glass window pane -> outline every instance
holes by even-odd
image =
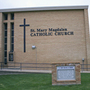
[[[4,52],[4,57],[7,57],[7,51]]]
[[[7,30],[7,23],[4,24],[4,29]]]
[[[12,31],[11,34],[11,36],[14,36],[14,31]]]
[[[11,13],[11,20],[14,20],[14,13]]]
[[[12,43],[14,43],[14,37],[12,37],[11,42]]]
[[[11,23],[11,29],[14,29],[14,23]]]
[[[11,44],[11,51],[14,51],[14,44]]]
[[[7,39],[6,37],[4,42],[7,43]]]
[[[8,20],[8,14],[4,14],[4,20]]]
[[[7,58],[4,58],[4,63],[7,64]]]
[[[5,36],[7,36],[7,31],[5,31]]]
[[[14,49],[14,23],[11,23],[11,50],[13,53]]]
[[[9,61],[13,61],[13,54],[9,54]]]
[[[4,50],[7,50],[7,44],[4,45]]]

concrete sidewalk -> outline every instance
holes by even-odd
[[[7,74],[15,74],[28,73],[52,73],[52,71],[50,70],[23,70],[11,69],[0,69],[0,75]],[[90,73],[90,71],[81,71],[81,73]]]
[[[52,71],[50,70],[21,70],[9,69],[0,69],[0,73],[52,73]]]
[[[81,71],[81,73],[90,73],[90,71]]]

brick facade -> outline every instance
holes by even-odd
[[[2,34],[1,36],[1,32],[3,31],[2,25],[3,23],[7,23],[8,24],[7,31],[8,31],[7,36],[7,60],[9,63],[9,54],[11,46],[10,45],[10,36],[11,30],[10,23],[14,23],[14,60],[13,62],[33,63],[50,63],[55,62],[57,63],[69,61],[80,61],[78,62],[82,63],[82,58],[86,59],[85,60],[85,64],[86,64],[90,63],[90,45],[89,32],[88,17],[88,13],[87,9],[70,9],[66,10],[58,10],[32,11],[21,11],[14,12],[14,20],[11,20],[10,18],[11,16],[9,15],[13,12],[8,12],[8,20],[3,20],[3,22],[0,22],[0,51],[2,46],[2,51],[0,55],[0,61],[4,61],[2,58],[4,57],[3,52],[4,47],[3,44],[4,43],[3,40],[4,35]],[[24,52],[24,34],[23,27],[20,27],[20,25],[24,24],[24,19],[26,20],[26,24],[28,24],[31,26],[27,26],[26,29],[26,52]],[[37,35],[36,33],[52,33],[52,35],[46,36],[40,36],[39,34]],[[52,28],[53,29],[67,29],[66,31],[59,31],[57,32],[48,30]],[[44,29],[48,31],[37,32],[37,29]],[[66,35],[66,33],[65,32],[74,32],[70,35]],[[33,44],[34,45],[37,47],[34,49],[32,49]],[[64,32],[64,34],[65,35],[60,35],[60,32]],[[2,19],[2,13],[0,13],[0,19]],[[35,32],[32,32],[31,33],[31,29],[34,29]],[[32,33],[33,33],[34,36],[29,35]],[[2,39],[2,44],[1,42]],[[4,11],[3,13],[5,13]],[[35,36],[36,35],[38,36]]]

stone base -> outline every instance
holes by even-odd
[[[65,63],[53,63],[52,66],[52,85],[70,85],[77,84],[81,84],[81,80],[80,69],[80,63],[78,62],[67,62]],[[57,67],[61,68],[60,69],[59,74],[58,73],[57,69],[58,71]],[[59,80],[58,78],[59,76]],[[63,69],[63,67],[64,67],[64,68]],[[71,71],[70,72],[70,70],[71,70]],[[63,72],[64,72],[64,73],[63,74]],[[58,75],[57,76],[57,74],[58,74]],[[64,75],[61,75],[62,74]],[[68,75],[65,75],[66,74]],[[72,75],[71,76],[71,74],[72,74]],[[69,79],[70,79],[70,80],[69,81]]]

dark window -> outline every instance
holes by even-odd
[[[4,20],[8,20],[8,14],[5,13],[4,16]]]
[[[13,54],[9,54],[9,61],[13,61]]]
[[[14,51],[14,44],[11,44],[11,51]]]
[[[11,23],[11,50],[13,53],[14,49],[14,23]]]
[[[14,13],[11,13],[11,20],[14,20]]]
[[[5,31],[5,36],[7,36],[7,31]]]
[[[11,23],[11,29],[14,29],[14,23]]]
[[[14,37],[12,37],[11,42],[12,43],[14,43]]]
[[[4,52],[4,57],[7,57],[7,51]]]
[[[7,30],[7,23],[4,24],[4,29]]]
[[[4,23],[4,64],[7,64],[7,23]]]
[[[14,31],[11,31],[11,36],[14,36]]]
[[[4,64],[7,64],[7,58],[4,58]]]
[[[7,44],[4,45],[4,50],[7,50]]]
[[[7,43],[7,39],[6,37],[4,43]]]

